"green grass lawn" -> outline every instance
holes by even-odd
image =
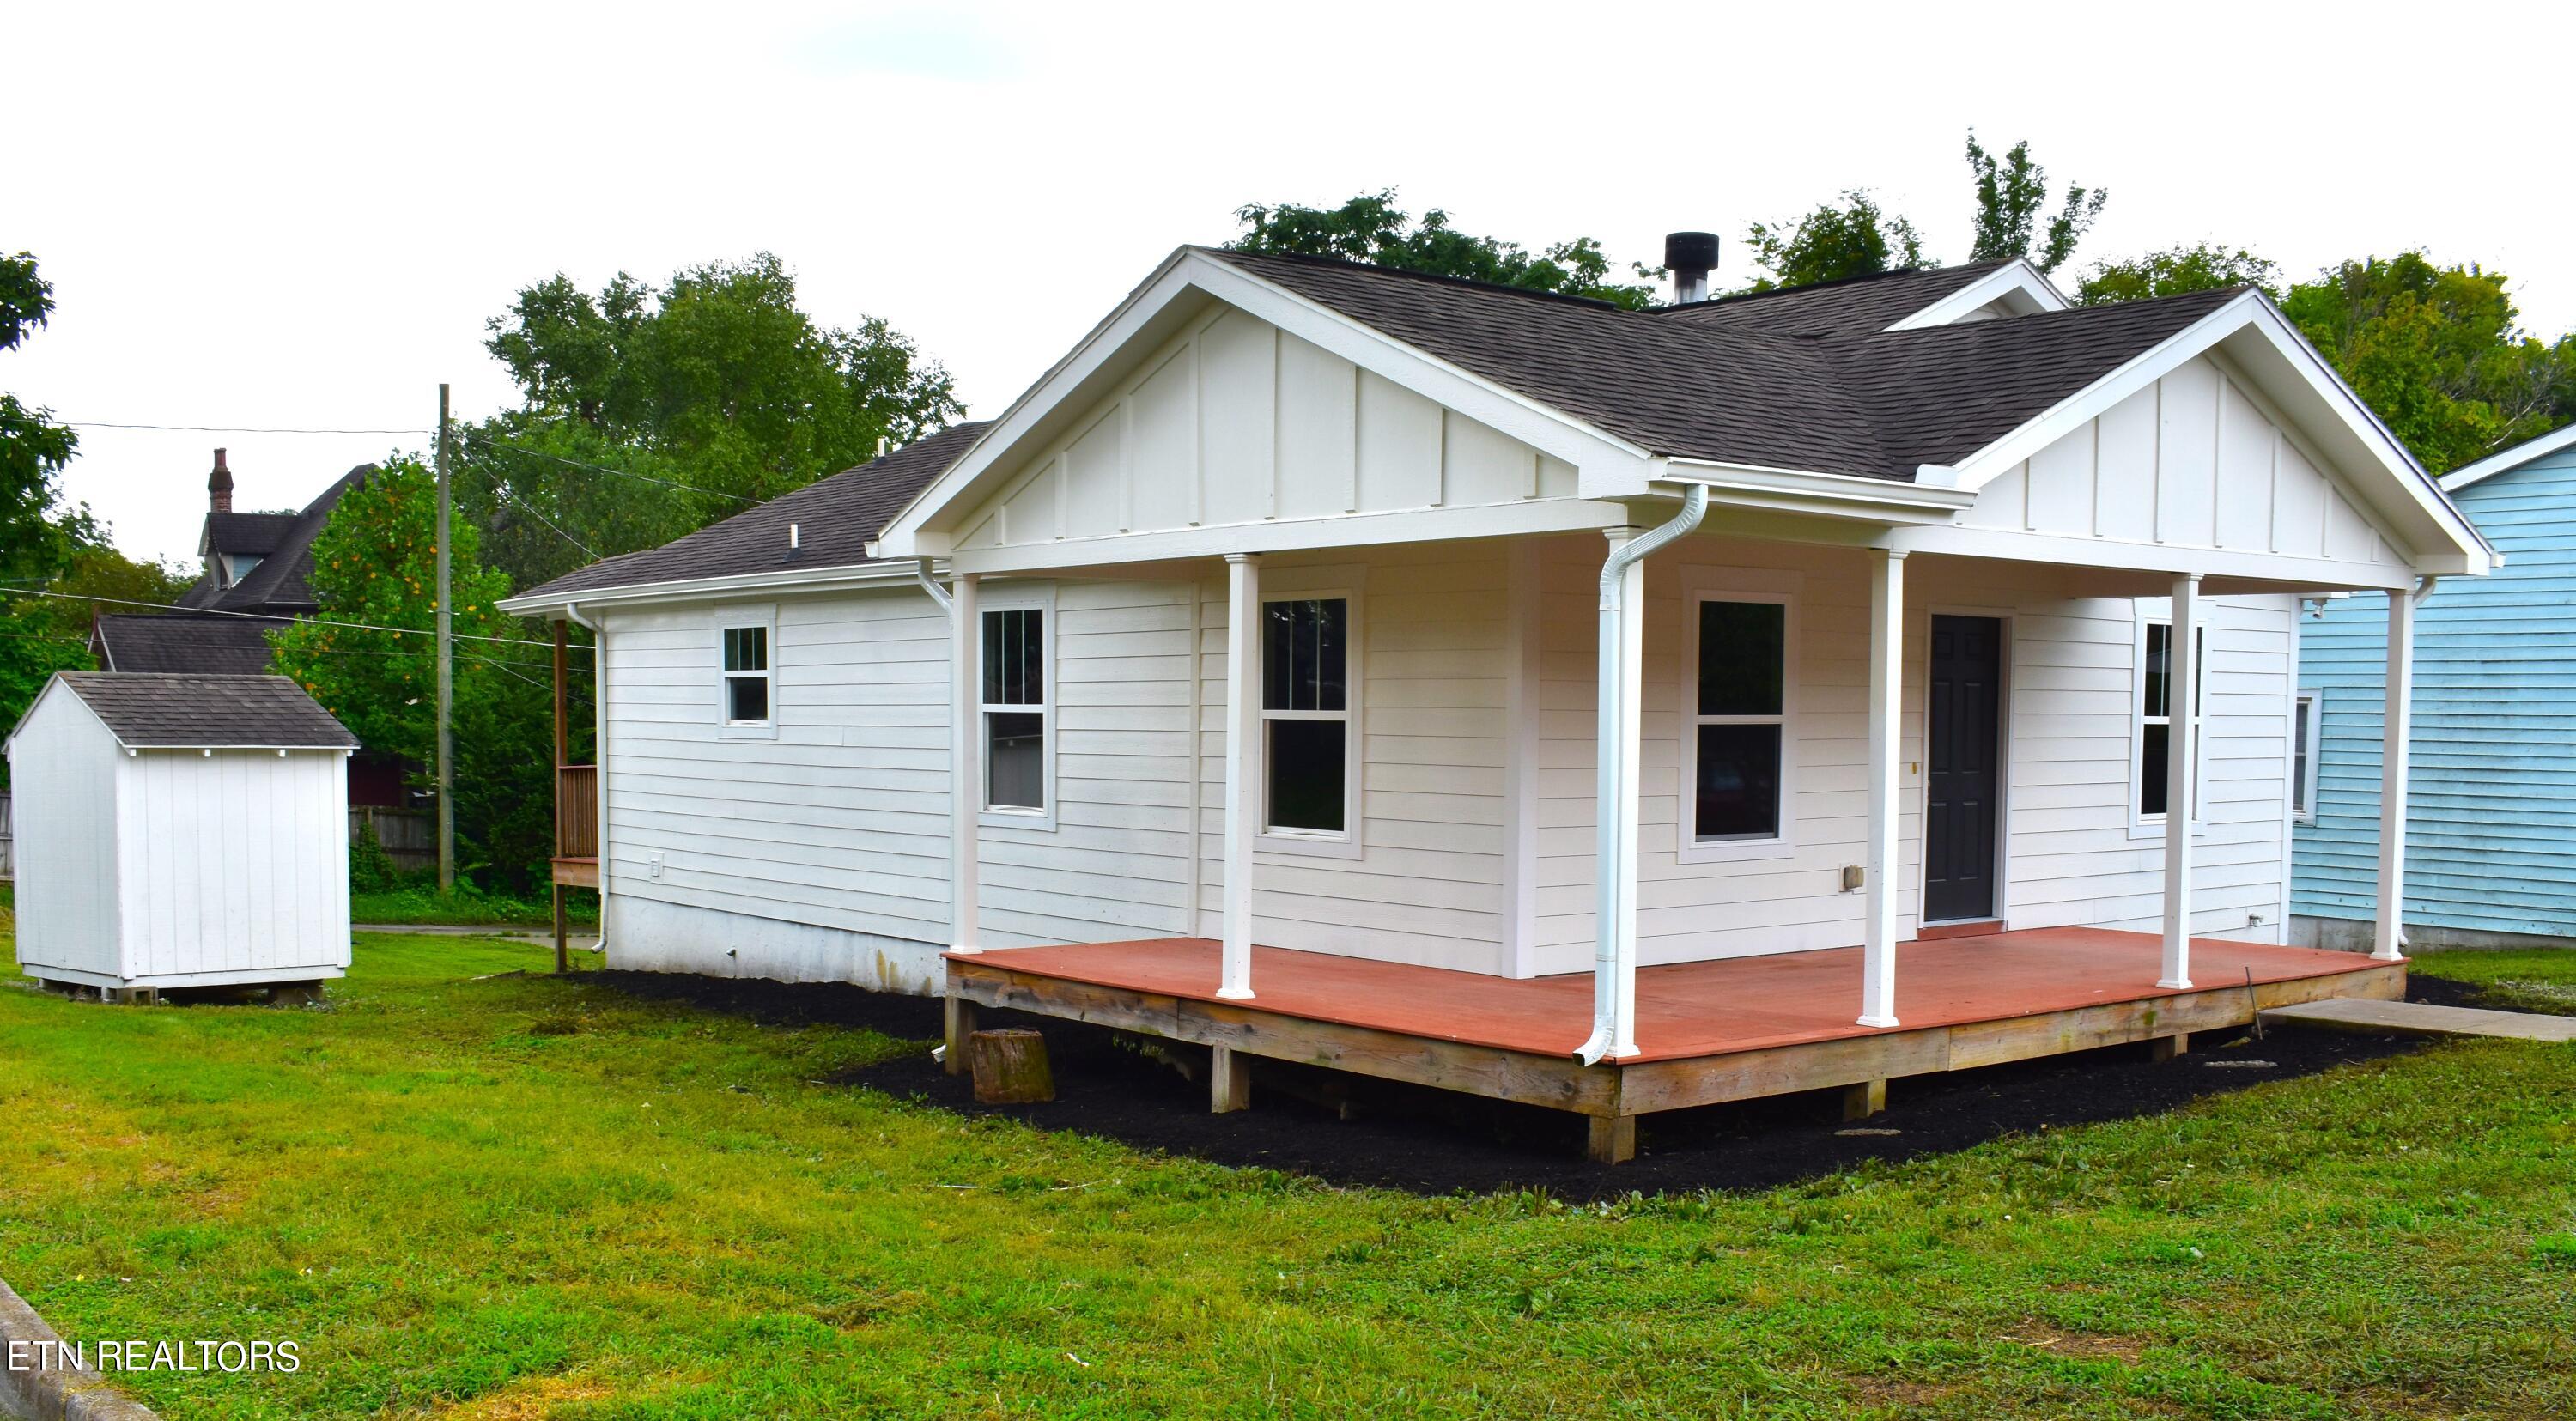
[[[1534,1195],[1423,1199],[1217,1167],[814,1083],[841,1069],[927,1045],[827,1027],[779,1028],[621,997],[593,977],[487,976],[546,965],[544,949],[452,938],[367,937],[327,1010],[220,1007],[106,1008],[0,987],[0,1272],[70,1337],[286,1338],[302,1349],[296,1375],[136,1377],[140,1396],[175,1417],[1280,1416],[2576,1416],[2576,1047],[2464,1043],[2213,1098],[2178,1113],[2066,1130],[1767,1191],[1568,1208]],[[2576,953],[2438,966],[2576,986]]]

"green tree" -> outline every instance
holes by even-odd
[[[2275,264],[2245,249],[2203,243],[2171,248],[2126,261],[2098,261],[2079,284],[2075,298],[2079,305],[2097,305],[2243,286],[2256,287],[2279,298],[2279,272]]]
[[[489,319],[487,347],[522,390],[523,408],[465,431],[459,473],[459,505],[490,534],[494,560],[524,586],[571,565],[661,543],[719,517],[873,458],[882,443],[906,444],[962,415],[949,373],[881,319],[865,318],[853,328],[824,327],[799,307],[794,277],[773,254],[684,268],[658,289],[622,272],[594,296],[560,274],[522,289],[504,314]],[[665,480],[622,479],[581,464],[629,470]]]
[[[1971,262],[2028,258],[2041,272],[2053,272],[2064,263],[2107,203],[2109,190],[2071,185],[2064,192],[2057,214],[2042,227],[2039,221],[2050,200],[2046,170],[2030,158],[2028,140],[2018,142],[1999,159],[1989,153],[1970,130],[1965,151],[1974,179],[1976,206]]]
[[[77,437],[71,429],[51,421],[49,410],[26,406],[15,394],[0,392],[0,578],[19,585],[45,581],[61,571],[79,544],[97,541],[97,531],[84,508],[60,508],[59,475],[77,450]],[[54,306],[51,284],[43,278],[32,253],[0,256],[0,353],[15,351],[29,335],[48,324]]]
[[[1792,225],[1755,223],[1749,229],[1747,243],[1756,261],[1771,273],[1742,289],[1750,292],[1802,286],[1936,264],[1926,258],[1920,235],[1907,218],[1886,214],[1866,189],[1852,189],[1843,194],[1843,205],[1822,204]]]
[[[435,579],[435,482],[416,455],[391,457],[345,494],[313,547],[311,583],[321,614],[270,633],[278,670],[299,682],[369,747],[426,766],[435,759]],[[552,774],[550,652],[525,640],[527,625],[496,607],[511,585],[506,574],[481,562],[477,528],[457,520],[451,562],[455,671],[456,817],[460,868],[487,888],[524,893],[543,881],[551,850]]]
[[[1417,221],[1398,207],[1395,189],[1357,195],[1335,208],[1247,204],[1234,214],[1246,230],[1227,246],[1229,250],[1331,257],[1423,273],[1604,300],[1635,310],[1653,303],[1657,291],[1650,281],[1627,285],[1611,280],[1611,264],[1595,239],[1587,236],[1551,244],[1534,254],[1516,243],[1459,232],[1444,209],[1430,209]],[[1650,278],[1660,273],[1639,265],[1636,274]]]
[[[2472,264],[2437,267],[2419,251],[2346,262],[2290,289],[2281,303],[2285,312],[2401,440],[2435,473],[2446,471],[2576,419],[2576,335],[2545,342],[2519,329],[2505,276]]]

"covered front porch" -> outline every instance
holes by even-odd
[[[947,958],[949,1070],[961,1070],[977,1007],[1023,1010],[1212,1048],[1211,1108],[1228,1112],[1251,1104],[1250,1057],[1294,1062],[1565,1110],[1591,1118],[1590,1155],[1611,1164],[1634,1156],[1638,1115],[1756,1097],[1841,1087],[1853,1119],[1881,1108],[1889,1080],[2127,1043],[2156,1042],[2160,1050],[2187,1050],[2189,1034],[2248,1026],[2260,1009],[2333,997],[2400,998],[2405,965],[2327,951],[2218,939],[2192,941],[2196,987],[2158,986],[2166,946],[2156,935],[2088,928],[2047,928],[1946,937],[1909,944],[1894,1005],[1904,1025],[1892,1030],[1855,1023],[1848,1006],[1863,981],[1865,948],[1807,951],[1637,968],[1636,1051],[1587,1065],[1578,1052],[1592,1026],[1592,982],[1580,973],[1520,979],[1338,955],[1256,947],[1249,953],[1259,997],[1230,998],[1223,988],[1223,943],[1198,937],[991,950]]]

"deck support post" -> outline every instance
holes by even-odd
[[[1851,1084],[1843,1089],[1841,1100],[1841,1118],[1846,1122],[1860,1121],[1884,1112],[1886,1108],[1888,1081],[1884,1078],[1875,1078]]]
[[[1210,1086],[1211,1090],[1211,1112],[1221,1114],[1247,1110],[1250,1105],[1250,1074],[1247,1062],[1228,1045],[1215,1043],[1211,1048]]]
[[[1632,1161],[1636,1153],[1636,1117],[1632,1115],[1588,1116],[1588,1133],[1586,1157],[1591,1162],[1603,1164],[1618,1164]]]
[[[2387,653],[2383,734],[2382,787],[2374,933],[2372,957],[2382,962],[2403,960],[2404,860],[2412,715],[2411,692],[2416,594],[2408,590],[2391,590],[2388,595]]]
[[[951,833],[952,883],[950,951],[962,954],[980,953],[980,812],[984,801],[979,643],[978,574],[952,574],[951,637],[952,685]],[[948,1064],[952,1073],[961,1068],[963,1038],[952,1035]]]
[[[1221,971],[1218,998],[1251,999],[1250,968],[1253,928],[1253,848],[1259,804],[1253,781],[1260,765],[1260,612],[1259,563],[1256,554],[1227,554],[1228,580],[1227,670]]]
[[[2166,704],[2168,715],[2162,970],[2157,986],[2171,991],[2192,988],[2189,972],[2193,822],[2196,815],[2196,769],[2201,673],[2198,629],[2201,574],[2178,575],[2173,584],[2167,649]]]
[[[2149,1046],[2151,1060],[2161,1063],[2168,1062],[2189,1052],[2190,1035],[2187,1031],[2150,1039]]]
[[[960,994],[952,984],[945,998],[944,1052],[941,1060],[945,1071],[949,1075],[965,1074],[969,1068],[967,1057],[968,1047],[976,1028],[977,1007],[974,1002]]]
[[[1865,913],[1863,1002],[1857,1025],[1888,1029],[1899,1025],[1895,1003],[1894,978],[1897,913],[1898,820],[1900,793],[1899,760],[1901,719],[1904,606],[1904,552],[1877,548],[1873,554],[1869,662],[1867,839],[1864,874]]]

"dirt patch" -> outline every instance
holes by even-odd
[[[981,1025],[1033,1027],[1046,1036],[1059,1098],[1039,1105],[978,1105],[966,1077],[947,1075],[927,1054],[943,1027],[941,1002],[830,985],[615,971],[583,978],[646,999],[678,1002],[768,1023],[861,1028],[924,1044],[923,1051],[843,1073],[837,1080],[971,1115],[995,1114],[1235,1167],[1270,1168],[1338,1183],[1437,1194],[1543,1187],[1570,1201],[1706,1188],[1757,1190],[1879,1160],[1901,1160],[1962,1149],[2006,1135],[2156,1114],[2207,1097],[2426,1048],[2423,1040],[2274,1027],[2259,1044],[2247,1033],[2203,1033],[2189,1054],[2159,1064],[2139,1044],[1890,1083],[1889,1110],[1866,1123],[1894,1134],[1842,1135],[1838,1092],[1817,1092],[1650,1115],[1640,1120],[1640,1157],[1625,1166],[1598,1167],[1581,1160],[1585,1122],[1565,1113],[1265,1060],[1253,1062],[1253,1110],[1223,1116],[1209,1113],[1205,1049],[1138,1039],[1080,1023],[985,1009]],[[2469,1005],[2477,993],[2459,983],[2417,977],[2410,999]]]
[[[1954,1388],[1924,1382],[1872,1375],[1847,1377],[1845,1385],[1854,1403],[1865,1408],[1892,1410],[1901,1415],[1910,1414],[1937,1405],[1953,1394]]]

